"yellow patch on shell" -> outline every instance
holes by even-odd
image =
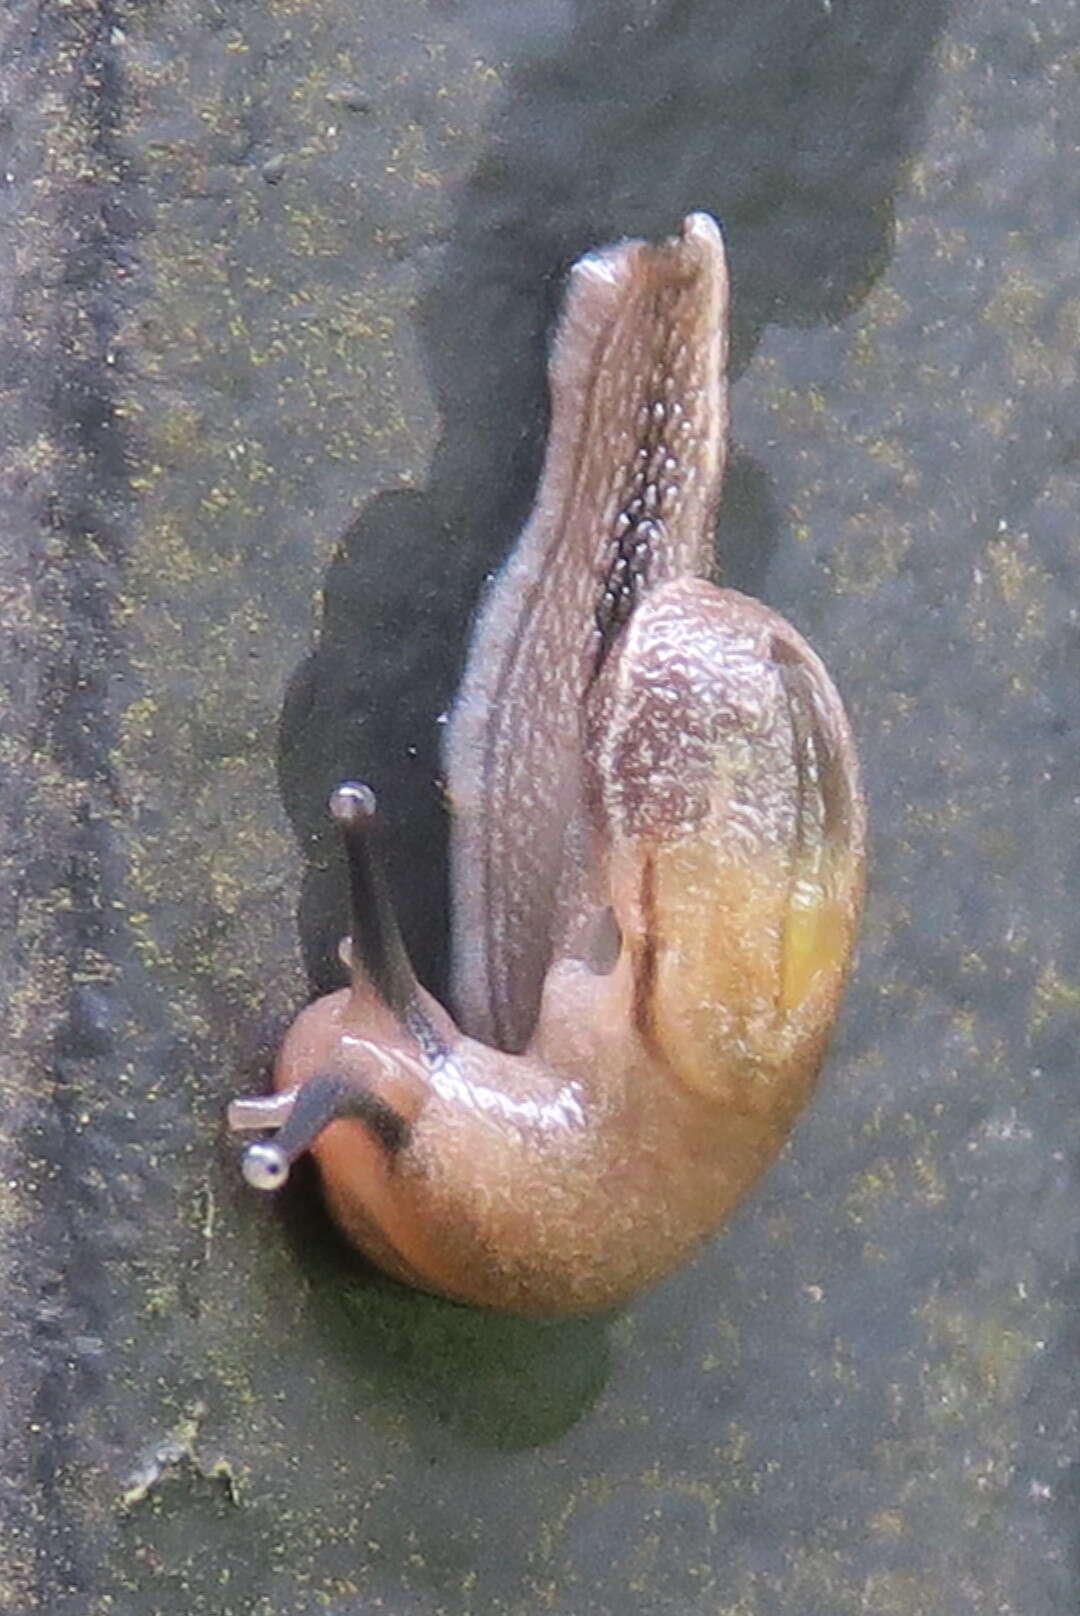
[[[704,1094],[734,1098],[733,1083],[749,1108],[772,1103],[783,1074],[818,1056],[822,1011],[840,992],[852,944],[850,861],[844,852],[815,857],[813,877],[802,871],[794,880],[790,855],[783,850],[757,850],[743,861],[733,861],[730,850],[702,836],[655,848],[641,866],[640,915],[644,930],[636,951],[637,1010],[642,1031],[653,1040],[682,1082]]]

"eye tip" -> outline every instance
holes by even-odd
[[[330,815],[335,822],[343,827],[355,826],[372,819],[376,812],[377,804],[374,791],[364,783],[348,781],[338,785],[330,795],[328,806]]]
[[[245,1180],[253,1188],[266,1192],[277,1190],[287,1181],[289,1174],[289,1163],[285,1154],[277,1144],[270,1142],[259,1142],[249,1146],[242,1157],[241,1168]]]

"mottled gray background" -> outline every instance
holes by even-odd
[[[1080,556],[1080,9],[1069,0],[314,0],[9,0],[0,26],[2,767],[0,1241],[4,1257],[0,1608],[6,1613],[394,1616],[1074,1616],[1078,1603],[1076,1054],[1080,991],[1077,567]],[[394,877],[424,975],[443,977],[445,902],[437,717],[451,700],[475,594],[527,511],[544,436],[544,348],[565,267],[580,250],[629,232],[667,233],[691,207],[724,220],[735,276],[734,456],[717,546],[725,577],[786,611],[827,657],[860,733],[875,827],[872,883],[862,960],[820,1098],[761,1191],[701,1260],[614,1319],[543,1327],[478,1315],[375,1281],[335,1243],[304,1186],[279,1210],[243,1192],[221,1124],[227,1096],[259,1085],[280,1027],[310,989],[331,982],[339,887],[320,820],[326,787],[344,771],[376,781],[395,824]]]

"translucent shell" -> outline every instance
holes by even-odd
[[[796,1110],[816,1069],[851,961],[862,898],[865,818],[853,744],[842,704],[820,660],[787,621],[757,601],[698,580],[682,579],[663,586],[641,603],[589,699],[587,741],[590,788],[608,851],[612,904],[633,968],[633,1015],[640,1034],[680,1080],[705,1095],[774,1108],[780,1086],[789,1088],[791,1109]]]

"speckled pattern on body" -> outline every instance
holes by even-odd
[[[1080,382],[1080,15],[1073,1],[820,0],[401,0],[12,1],[3,21],[0,282],[3,288],[3,862],[0,1243],[4,1264],[0,1609],[24,1616],[368,1616],[1071,1616],[1077,1607],[1076,1052],[1080,1030],[1076,680]],[[313,983],[332,983],[343,883],[322,827],[327,788],[350,774],[374,779],[394,828],[393,879],[424,978],[443,989],[445,902],[437,721],[453,696],[472,604],[530,507],[543,440],[545,339],[569,263],[621,234],[661,237],[696,207],[722,219],[734,281],[733,452],[718,532],[725,581],[784,612],[828,662],[858,733],[875,833],[862,957],[820,1095],[766,1183],[701,1260],[614,1319],[550,1326],[493,1318],[373,1281],[336,1246],[302,1182],[283,1215],[245,1192],[223,1132],[223,1101],[260,1083],[280,1028]]]

